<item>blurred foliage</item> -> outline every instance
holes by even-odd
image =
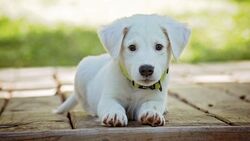
[[[234,2],[238,9],[236,13],[232,15],[225,13],[208,13],[190,14],[182,15],[181,18],[195,18],[200,19],[199,23],[201,26],[192,27],[192,36],[189,44],[189,48],[186,49],[181,60],[184,62],[193,62],[193,63],[197,62],[218,61],[241,60],[245,60],[250,59],[250,3],[248,0],[247,2],[241,1],[240,3]]]
[[[84,56],[91,55],[100,54],[104,51],[99,41],[95,30],[91,29],[76,27],[72,27],[63,25],[59,25],[53,28],[44,25],[32,24],[25,22],[25,20],[11,20],[2,17],[0,20],[0,67],[14,67],[37,66],[43,66],[76,65]]]
[[[80,27],[63,25],[59,25],[52,27],[39,24],[30,23],[23,19],[13,20],[2,16],[0,19],[0,67],[15,67],[38,66],[48,66],[75,65],[84,57],[88,55],[96,55],[104,52],[97,35],[95,29],[90,29],[86,27]],[[198,19],[198,25],[192,27],[192,36],[188,47],[183,54],[181,62],[192,62],[217,61],[240,60],[250,59],[250,2],[243,0],[235,0],[231,2],[238,6],[235,14],[219,13],[209,13],[205,12],[195,13],[187,13],[184,15],[176,15],[176,18],[182,19],[184,21],[194,20]]]
[[[77,27],[71,27],[63,25],[60,25],[53,28],[44,25],[32,24],[25,22],[25,20],[11,20],[2,17],[0,20],[0,67],[15,67],[38,66],[43,66],[76,65],[84,56],[91,55],[100,54],[104,51],[98,39],[97,35],[95,31],[90,29]]]

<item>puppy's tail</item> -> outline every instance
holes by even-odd
[[[77,105],[77,99],[75,94],[73,94],[68,98],[67,98],[65,102],[58,107],[58,108],[53,111],[54,113],[61,114],[67,112],[75,106]]]

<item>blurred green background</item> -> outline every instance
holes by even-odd
[[[19,67],[42,66],[69,66],[76,65],[84,56],[100,54],[104,52],[96,33],[96,27],[85,25],[74,25],[62,23],[57,23],[52,26],[47,24],[36,22],[31,22],[24,17],[13,18],[3,13],[0,13],[0,67]],[[224,2],[234,7],[233,12],[220,10],[220,6],[213,11],[203,11],[197,12],[189,11],[182,13],[167,11],[162,10],[161,14],[169,15],[180,21],[191,23],[192,35],[190,42],[188,46],[180,60],[180,62],[196,63],[201,62],[228,61],[237,60],[245,60],[250,59],[250,2],[246,0],[242,1],[228,1]]]

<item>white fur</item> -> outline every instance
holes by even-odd
[[[56,113],[62,113],[67,111],[76,104],[76,99],[81,102],[84,108],[89,112],[93,114],[97,114],[103,124],[110,126],[126,126],[128,122],[128,119],[134,119],[144,124],[149,124],[153,126],[162,125],[164,124],[163,114],[166,110],[166,100],[168,77],[162,82],[162,92],[158,90],[140,89],[132,87],[131,83],[121,72],[119,65],[120,62],[125,66],[131,78],[137,83],[141,85],[148,86],[153,84],[160,80],[161,76],[168,67],[170,61],[171,49],[175,58],[178,58],[186,45],[189,37],[190,31],[184,25],[166,17],[154,15],[137,15],[130,17],[121,19],[116,21],[110,25],[103,28],[99,31],[99,36],[104,46],[109,54],[105,54],[98,56],[85,57],[79,64],[75,78],[75,94],[71,96],[68,100],[57,109]],[[154,66],[154,74],[148,78],[151,81],[146,82],[144,77],[139,74],[139,66],[146,64]],[[165,47],[160,51],[155,50],[155,44],[160,43]],[[132,44],[135,44],[137,48],[133,53],[127,47]],[[152,123],[149,118],[154,118]],[[158,123],[155,121],[157,120],[161,121]]]

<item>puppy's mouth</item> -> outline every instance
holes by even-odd
[[[142,79],[144,80],[140,80],[137,82],[141,85],[146,86],[150,86],[154,84],[155,82],[156,84],[156,80],[146,79]]]

